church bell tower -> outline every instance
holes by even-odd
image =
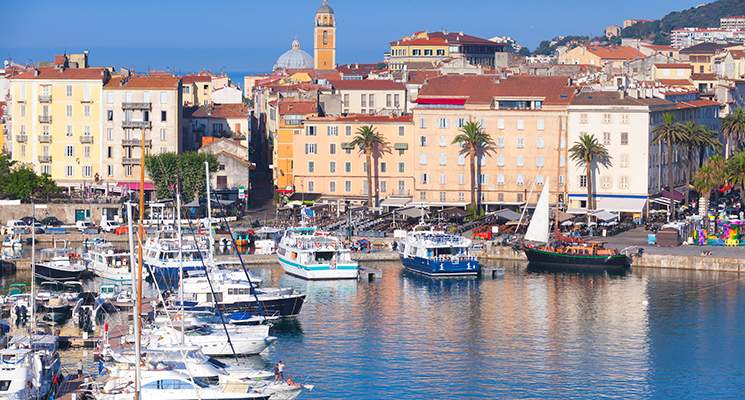
[[[328,4],[328,0],[323,0],[322,4],[318,9],[315,16],[314,43],[314,63],[315,69],[322,70],[330,70],[336,68],[336,32],[334,14],[333,10]]]

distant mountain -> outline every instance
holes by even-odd
[[[557,48],[563,46],[574,47],[582,43],[590,41],[590,37],[586,36],[574,36],[570,35],[568,36],[557,36],[550,40],[545,40],[539,43],[539,46],[531,53],[535,55],[553,55]]]
[[[669,35],[672,30],[685,27],[719,27],[720,18],[728,16],[739,15],[745,15],[745,0],[720,0],[710,3],[691,8],[686,10],[669,13],[660,20],[647,22],[641,22],[622,30],[622,36],[626,38],[638,38],[652,41],[658,44],[669,44],[670,40]]]

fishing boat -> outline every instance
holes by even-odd
[[[10,341],[7,348],[0,350],[0,398],[11,400],[39,399],[46,398],[51,393],[54,377],[60,373],[61,362],[57,350],[57,338],[50,335],[33,335],[33,339],[27,336],[14,336]]]
[[[39,254],[40,259],[35,266],[35,277],[45,280],[66,281],[79,279],[81,274],[87,270],[79,255],[70,249],[62,247],[63,248],[54,248],[42,249]]]
[[[304,279],[313,280],[358,279],[358,263],[352,259],[350,250],[344,246],[339,238],[318,230],[314,227],[302,226],[298,227],[288,228],[279,243],[277,251],[278,260],[283,269],[287,273]]]
[[[548,179],[545,183],[521,246],[532,268],[558,271],[591,272],[624,273],[630,269],[630,258],[614,249],[605,248],[604,244],[599,242],[588,242],[555,234],[552,239],[550,232],[549,207],[549,184]]]
[[[470,255],[471,240],[458,235],[448,234],[442,231],[428,230],[415,230],[406,233],[403,239],[397,245],[404,268],[409,271],[434,277],[477,276],[480,270],[480,264],[476,257]]]
[[[116,251],[110,243],[104,243],[94,246],[85,253],[83,257],[86,263],[87,268],[92,271],[95,275],[100,277],[107,281],[122,285],[123,284],[131,284],[132,278],[132,272],[130,264],[130,254],[127,252]]]

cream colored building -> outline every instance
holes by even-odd
[[[183,92],[182,101],[184,106],[198,106],[210,104],[212,101],[213,84],[211,75],[202,73],[198,74],[183,75],[182,79]]]
[[[102,133],[104,108],[103,99],[103,86],[108,78],[108,71],[102,68],[67,68],[62,64],[53,67],[31,69],[10,78],[10,106],[13,122],[10,137],[13,159],[30,166],[37,172],[49,174],[61,186],[76,186],[92,183],[101,172]]]
[[[132,75],[130,76],[114,76],[103,86],[103,134],[98,141],[101,145],[100,177],[107,182],[118,183],[139,181],[142,138],[143,130],[145,134],[145,154],[156,154],[180,151],[180,128],[182,107],[181,84],[179,77],[167,75]]]
[[[408,111],[407,91],[404,84],[390,80],[377,80],[368,79],[364,80],[339,80],[331,82],[334,94],[338,94],[342,104],[342,112],[345,114],[402,114]]]
[[[622,68],[624,62],[638,59],[645,58],[644,54],[635,48],[626,46],[587,46],[581,45],[569,50],[561,52],[558,57],[558,63],[563,64],[573,64],[603,66],[609,65],[613,68]]]
[[[671,64],[654,64],[652,68],[652,75],[654,80],[687,80],[691,78],[692,66],[686,63],[673,63]]]
[[[413,125],[411,116],[388,116],[351,115],[332,117],[310,117],[305,120],[304,129],[296,134],[296,140],[292,142],[294,156],[293,181],[296,191],[308,193],[320,193],[325,199],[366,200],[368,187],[365,156],[350,144],[361,126],[373,126],[386,140],[390,145],[390,153],[386,153],[379,159],[378,174],[381,200],[391,196],[411,199],[414,189],[414,170],[415,151],[411,142]]]

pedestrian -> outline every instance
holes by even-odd
[[[273,369],[274,375],[274,383],[278,383],[279,381],[279,371],[278,364],[275,364]]]
[[[82,378],[83,377],[83,373],[84,363],[83,359],[81,357],[80,363],[79,361],[77,372],[78,378]]]
[[[280,360],[277,365],[277,370],[280,383],[282,381],[284,381],[283,371],[285,366],[283,362]]]

